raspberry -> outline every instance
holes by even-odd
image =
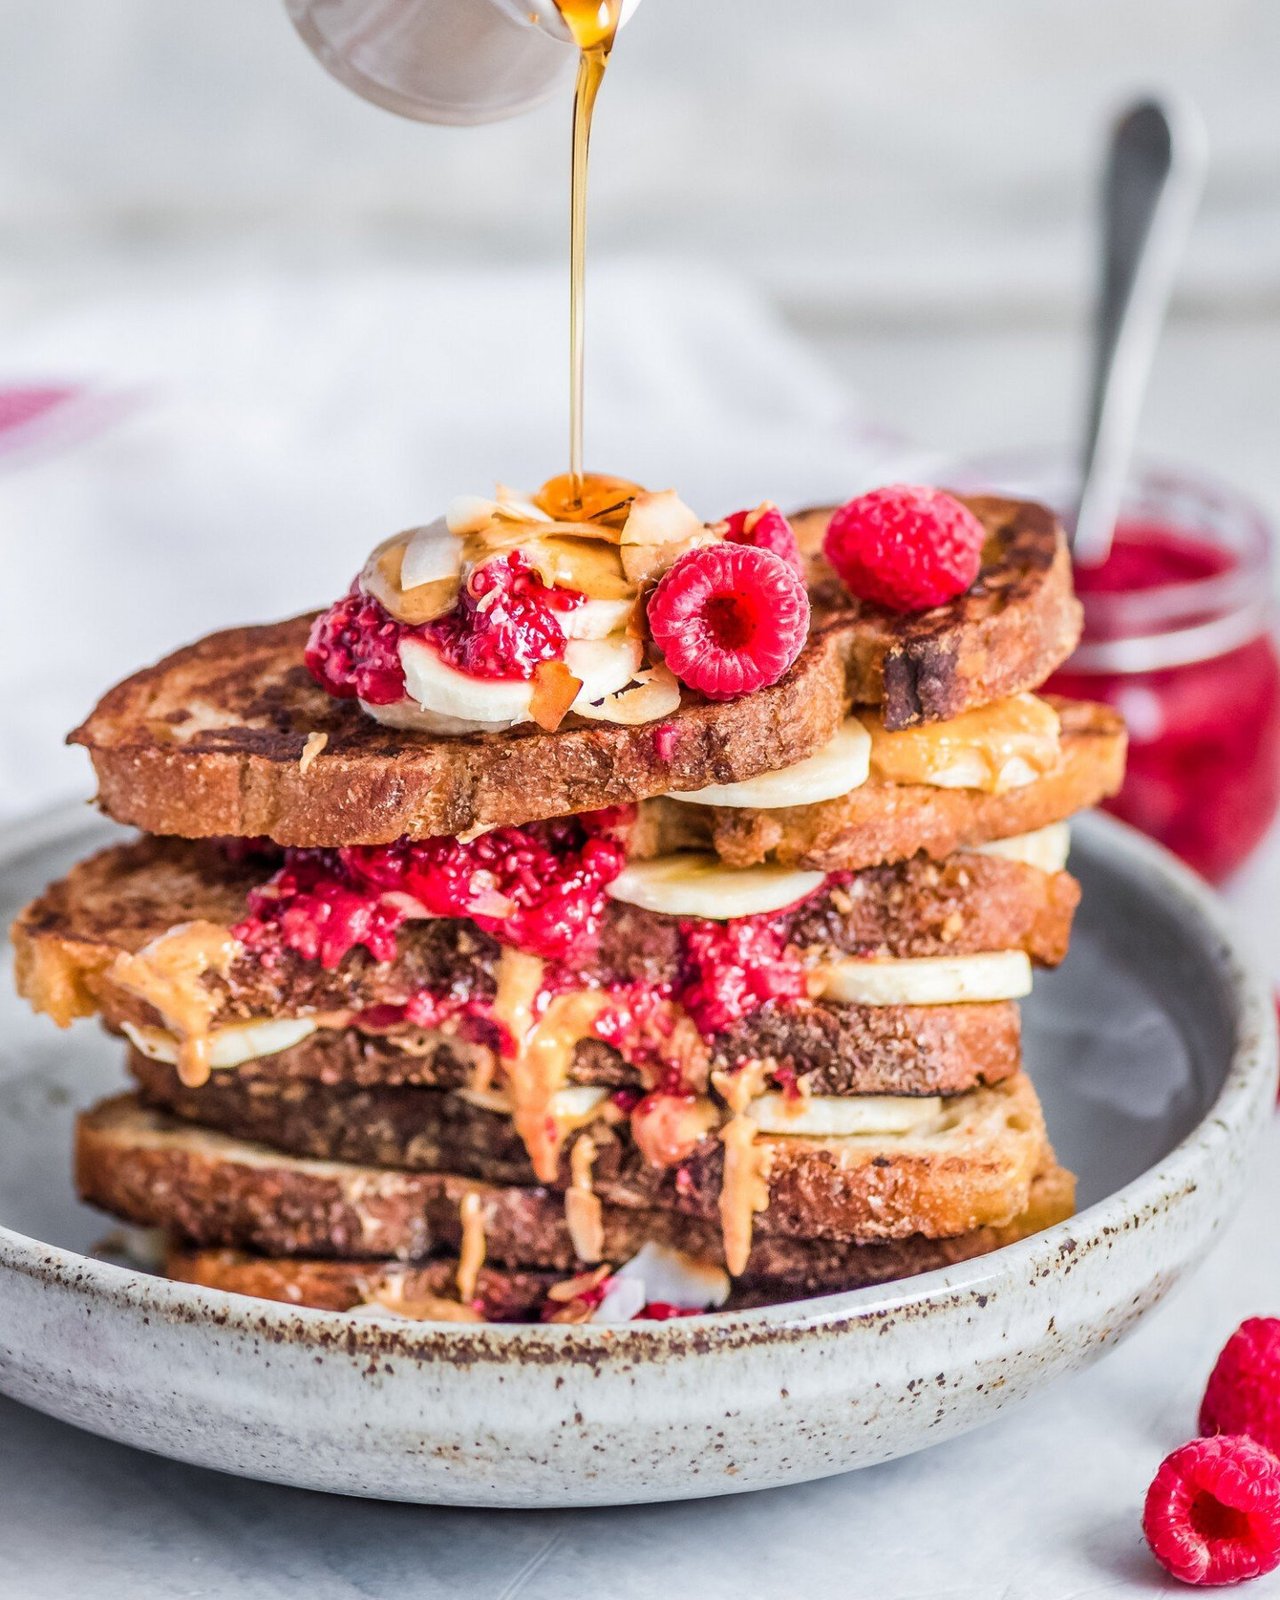
[[[732,543],[771,550],[782,558],[803,581],[807,575],[794,532],[785,516],[771,502],[766,502],[753,511],[739,511],[726,518],[726,538]]]
[[[400,639],[409,630],[392,618],[380,603],[353,585],[351,591],[317,618],[312,626],[304,656],[306,667],[319,685],[335,698],[359,698],[371,705],[388,705],[405,697],[405,681],[398,651]]]
[[[1253,1318],[1243,1322],[1224,1347],[1210,1376],[1200,1411],[1199,1424],[1201,1434],[1243,1434],[1280,1456],[1280,1318]]]
[[[985,536],[983,525],[970,510],[945,492],[931,488],[897,485],[879,488],[852,500],[833,515],[824,540],[825,556],[853,595],[897,611],[920,610],[942,604],[968,589],[978,575]]]
[[[807,636],[810,608],[806,588],[784,560],[772,551],[726,542],[693,549],[681,556],[661,580],[648,602],[648,620],[653,637],[676,677],[711,700],[728,700],[777,682],[797,658]]]
[[[420,630],[436,644],[442,657],[457,670],[476,677],[530,679],[538,663],[563,659],[567,641],[557,614],[578,607],[586,597],[576,591],[547,586],[519,550],[492,559],[473,571],[453,611]]]
[[[1264,1575],[1280,1565],[1280,1461],[1269,1451],[1245,1437],[1227,1435],[1190,1442],[1172,1453],[1161,1465],[1147,1493],[1142,1520],[1143,1531],[1155,1557],[1172,1576],[1188,1584],[1224,1585]]]
[[[718,921],[689,919],[680,923],[684,973],[677,997],[704,1036],[723,1032],[770,1001],[796,1001],[807,997],[806,973],[796,952],[788,947],[787,920],[772,914]]]

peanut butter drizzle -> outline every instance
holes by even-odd
[[[487,1244],[481,1195],[471,1190],[463,1197],[459,1209],[462,1235],[456,1279],[459,1298],[465,1305],[475,1298],[479,1275],[486,1256]]]
[[[208,921],[194,921],[174,927],[133,954],[118,954],[109,972],[109,979],[154,1007],[179,1040],[178,1076],[184,1087],[201,1087],[210,1077],[210,1027],[219,1003],[217,995],[200,980],[209,972],[225,979],[240,947],[227,928]]]
[[[571,1184],[565,1195],[565,1220],[577,1258],[586,1263],[600,1262],[604,1252],[603,1212],[599,1197],[594,1193],[592,1170],[597,1151],[593,1138],[584,1132],[573,1145],[570,1157]]]
[[[996,794],[1011,786],[1006,772],[1015,761],[1043,776],[1054,769],[1060,760],[1060,721],[1053,707],[1033,694],[1014,695],[964,712],[947,721],[888,732],[877,715],[858,713],[872,739],[871,768],[878,779],[899,784],[928,784],[957,759],[975,755],[985,770],[984,788]]]
[[[552,1099],[565,1082],[576,1044],[592,1035],[594,1022],[608,1001],[602,991],[580,990],[552,997],[540,1021],[535,1021],[535,1004],[543,981],[544,965],[540,958],[519,951],[505,950],[500,963],[493,1015],[507,1030],[515,1045],[515,1056],[505,1063],[505,1076],[511,1100],[514,1125],[527,1150],[536,1175],[541,1183],[555,1181],[564,1132],[552,1112]]]
[[[486,1320],[483,1315],[468,1305],[434,1294],[423,1294],[410,1297],[405,1294],[403,1279],[385,1280],[374,1292],[370,1303],[380,1305],[410,1320],[481,1323]]]
[[[756,1144],[757,1126],[748,1114],[750,1103],[764,1092],[766,1069],[764,1062],[752,1062],[735,1072],[713,1073],[712,1083],[728,1104],[732,1116],[719,1131],[724,1150],[724,1168],[719,1207],[726,1267],[732,1277],[745,1271],[751,1251],[754,1215],[768,1208],[770,1151]]]

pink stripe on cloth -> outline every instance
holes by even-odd
[[[133,402],[136,396],[95,391],[80,385],[47,383],[0,386],[0,457],[43,453],[47,450],[69,446],[102,430]]]

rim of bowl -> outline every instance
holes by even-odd
[[[851,1331],[916,1302],[958,1300],[1032,1259],[1057,1257],[1062,1244],[1109,1229],[1116,1217],[1147,1213],[1181,1191],[1217,1148],[1249,1127],[1266,1084],[1274,1096],[1277,1055],[1276,1018],[1269,987],[1237,947],[1229,915],[1213,890],[1167,851],[1124,823],[1098,813],[1084,813],[1071,824],[1110,866],[1118,862],[1143,869],[1190,915],[1224,980],[1236,1028],[1236,1044],[1220,1090],[1200,1121],[1166,1156],[1125,1185],[1060,1224],[971,1260],[892,1282],[737,1311],[715,1311],[664,1322],[598,1325],[496,1324],[464,1325],[305,1308],[174,1281],[40,1241],[0,1225],[0,1267],[46,1282],[63,1284],[116,1305],[194,1324],[207,1318],[219,1328],[259,1337],[270,1329],[286,1342],[314,1346],[320,1354],[336,1343],[345,1355],[376,1348],[381,1355],[424,1356],[445,1337],[469,1360],[507,1361],[522,1351],[535,1351],[543,1362],[568,1354],[594,1361],[631,1360],[655,1349],[693,1351],[841,1324]],[[86,819],[80,802],[0,826],[0,872],[15,858],[104,826],[104,818]]]

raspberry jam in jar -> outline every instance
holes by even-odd
[[[1110,556],[1100,568],[1077,568],[1074,581],[1085,610],[1085,634],[1074,656],[1046,687],[1057,693],[1107,702],[1123,715],[1129,728],[1130,746],[1125,786],[1107,808],[1163,843],[1211,881],[1220,882],[1237,869],[1260,842],[1280,806],[1280,660],[1270,629],[1274,544],[1263,513],[1227,489],[1174,472],[1151,469],[1138,475],[1126,495]]]

